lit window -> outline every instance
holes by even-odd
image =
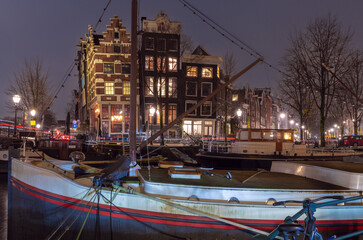
[[[153,96],[154,92],[154,78],[149,76],[147,76],[146,79],[145,94],[148,96]]]
[[[160,113],[160,108],[158,104],[156,112],[157,118],[157,124],[160,124],[160,120],[162,119],[162,122],[165,123],[165,118],[166,120],[165,115],[165,104],[162,105],[162,110]],[[162,114],[162,116],[159,115]]]
[[[188,120],[184,121],[183,126],[183,130],[188,134],[192,134],[192,121],[186,121]]]
[[[173,71],[173,72],[177,71],[177,58],[171,57],[168,58],[169,63],[168,61],[169,67],[169,71]]]
[[[189,96],[197,96],[197,84],[196,82],[188,81],[186,83],[186,95]]]
[[[197,77],[197,67],[193,66],[187,66],[187,76],[190,77]]]
[[[238,94],[233,94],[232,97],[232,101],[238,101]]]
[[[123,95],[130,95],[130,82],[126,81],[124,82],[123,83]]]
[[[176,119],[177,110],[177,106],[173,104],[171,104],[169,105],[168,116],[168,122],[170,123],[174,120]]]
[[[104,119],[108,119],[109,117],[108,109],[108,105],[103,104],[102,107],[102,118]]]
[[[114,64],[112,63],[104,63],[104,73],[106,73],[110,74],[114,73]]]
[[[202,133],[202,121],[193,121],[193,129],[194,135],[201,135]]]
[[[166,88],[165,77],[161,77],[163,78],[159,78],[157,85],[157,92],[159,97],[160,95],[161,92],[161,97],[165,97],[166,95]]]
[[[145,56],[145,70],[153,71],[154,69],[154,60],[153,56]]]
[[[168,87],[168,96],[171,97],[176,98],[177,96],[177,79],[175,78],[169,78]]]
[[[151,113],[150,109],[154,107],[153,106],[152,104],[146,104],[145,113],[145,118],[149,121],[147,122],[151,123],[155,122],[153,120],[153,115]],[[155,113],[154,114],[155,116]]]
[[[114,93],[114,83],[112,82],[105,82],[105,94],[109,95],[113,95]]]
[[[148,50],[154,50],[154,39],[152,38],[146,38],[145,41],[145,49]]]
[[[207,78],[212,78],[212,73],[213,71],[211,67],[206,67],[202,68],[202,77]]]
[[[212,114],[212,104],[211,102],[207,102],[203,104],[202,103],[201,110],[201,115],[204,116],[211,116]]]
[[[212,92],[212,83],[202,83],[201,86],[201,93],[203,97],[210,95]]]
[[[161,72],[166,72],[166,57],[157,57],[157,70],[158,72],[163,71]]]
[[[292,134],[289,132],[285,132],[284,135],[284,140],[291,140],[292,138]]]

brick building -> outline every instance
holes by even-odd
[[[126,32],[126,27],[122,25],[122,20],[115,15],[110,21],[110,25],[106,25],[106,31],[99,35],[94,32],[92,26],[89,26],[89,31],[85,38],[80,40],[78,55],[79,81],[79,97],[78,101],[79,111],[79,119],[83,122],[89,124],[89,129],[91,133],[95,133],[101,136],[116,136],[122,133],[127,133],[129,129],[130,95],[130,75],[131,49],[130,34]]]

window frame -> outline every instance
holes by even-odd
[[[189,108],[187,107],[189,103],[190,104],[196,105],[197,103],[197,101],[195,100],[186,100],[185,103],[185,113]],[[194,112],[193,112],[187,115],[190,116],[197,116],[197,109],[195,109]]]
[[[178,50],[178,39],[169,39],[168,42],[168,51],[175,52],[179,51]],[[173,46],[174,46],[174,44],[176,48],[174,49],[170,47]],[[176,43],[171,43],[174,42]]]
[[[177,72],[178,70],[178,59],[175,57],[168,57],[168,71],[171,72]]]
[[[146,37],[145,40],[145,50],[154,50],[155,48],[155,39],[151,37]],[[149,40],[152,40],[152,48],[149,48],[148,45],[147,41]]]
[[[114,82],[105,82],[104,84],[105,92],[104,90],[105,94],[106,95],[114,95],[115,93],[115,86]]]
[[[177,82],[178,82],[176,77],[169,77],[168,80],[168,97],[171,98],[177,98],[178,94],[177,93]]]
[[[124,81],[123,84],[123,89],[122,87],[123,95],[129,96],[131,94],[131,90],[130,81]]]
[[[201,105],[200,108],[200,116],[212,116],[213,111],[212,107],[213,108],[212,102],[211,101],[207,101]],[[203,105],[209,105],[210,107],[210,109],[209,114],[204,114],[203,111]]]
[[[213,78],[213,67],[202,67],[202,72],[201,75],[202,73],[202,78]],[[206,75],[204,71],[206,69],[210,69],[210,74],[212,75],[208,76]]]
[[[131,74],[131,64],[129,63],[122,63],[121,66],[121,74],[129,74],[127,75]],[[125,73],[124,70],[125,68],[123,67],[127,65],[129,70],[129,71]]]
[[[186,66],[186,76],[189,77],[197,77],[198,75],[198,67],[196,66]],[[188,70],[190,69],[194,69],[195,67],[195,71],[190,71]],[[188,73],[193,73],[195,72],[195,75],[191,74]]]
[[[153,66],[155,65],[154,62],[154,56],[148,55],[146,55],[145,58],[145,70],[148,71],[154,71],[155,67]]]
[[[146,76],[145,79],[145,84],[146,82],[145,89],[145,96],[154,96],[154,88],[155,84],[154,77],[152,76]],[[150,81],[151,80],[153,81]]]
[[[186,90],[185,95],[187,96],[191,96],[196,97],[197,95],[197,91],[198,93],[197,89],[198,88],[197,86],[197,82],[193,81],[186,81]],[[194,94],[193,95],[189,94],[188,93],[188,83],[193,83],[195,86]]]
[[[104,62],[103,65],[103,73],[106,74],[114,74],[115,68],[114,63],[112,62]],[[109,72],[104,70],[108,69],[106,67],[106,65],[110,65],[108,67],[112,66],[112,71]]]
[[[206,97],[210,95],[213,91],[213,83],[211,82],[202,82],[201,85],[201,95],[202,97]],[[206,95],[203,94],[203,85],[209,85],[210,87],[210,93]]]

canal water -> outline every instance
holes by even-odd
[[[8,194],[7,190],[8,186],[7,182],[8,180],[8,175],[3,173],[0,173],[0,240],[6,240],[7,238],[7,210]]]

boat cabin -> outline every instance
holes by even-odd
[[[264,154],[268,155],[273,154],[285,155],[292,151],[294,143],[294,131],[286,129],[239,129],[236,134],[236,138],[235,142],[231,144],[230,153],[249,154]]]

